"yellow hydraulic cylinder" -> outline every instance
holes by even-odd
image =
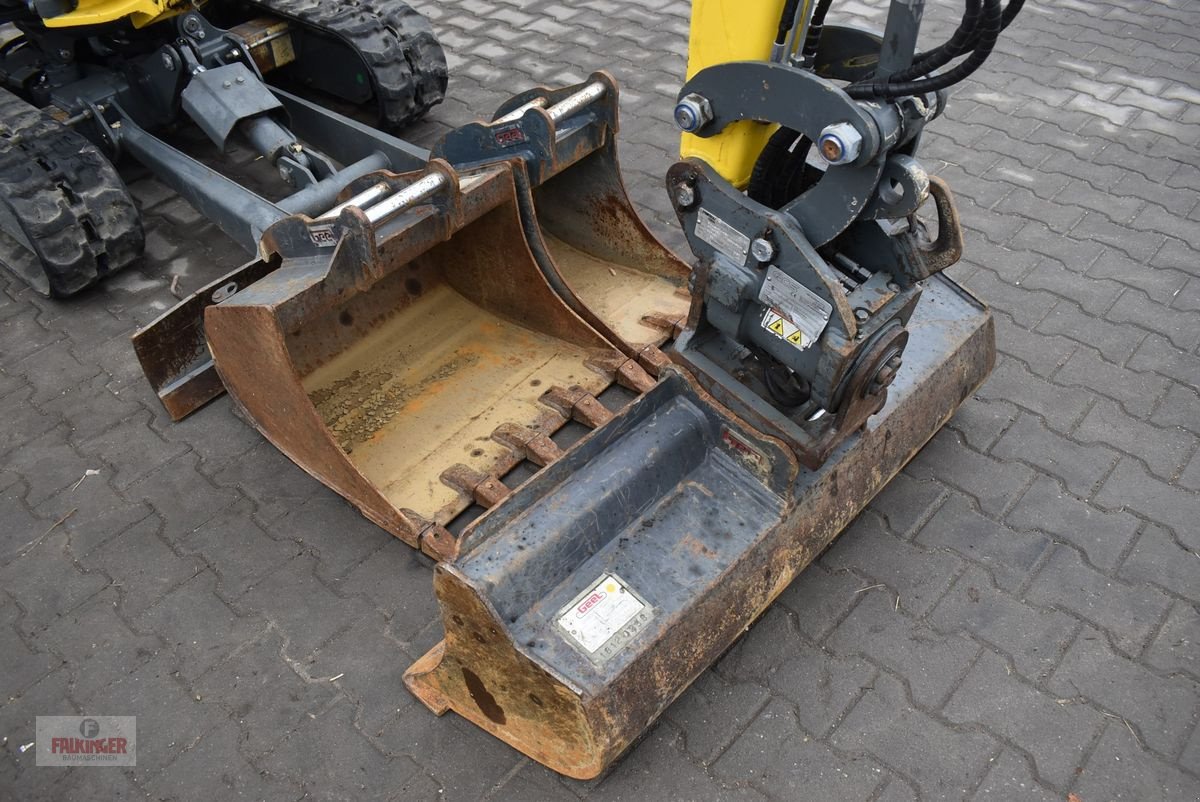
[[[781,16],[786,0],[694,0],[692,6],[687,74],[689,80],[698,72],[707,67],[724,62],[754,60],[765,61],[769,59]],[[731,124],[717,135],[705,138],[686,133],[682,135],[680,150],[682,158],[696,157],[705,161],[724,178],[739,188],[744,188],[749,182],[754,163],[777,126],[748,120]]]

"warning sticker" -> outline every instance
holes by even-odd
[[[762,327],[769,332],[795,346],[799,349],[804,349],[809,344],[801,330],[776,310],[770,308],[766,310],[762,322]]]
[[[652,616],[652,609],[642,600],[616,575],[611,573],[602,575],[596,583],[560,611],[555,624],[596,662],[606,660],[635,635],[649,622]]]

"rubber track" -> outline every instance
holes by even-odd
[[[40,292],[57,297],[70,296],[137,260],[144,249],[144,234],[138,209],[109,160],[88,140],[6,90],[0,89],[0,203],[5,203],[31,241],[45,273],[46,285],[34,287]],[[15,134],[21,136],[16,146],[9,141]]]
[[[444,99],[447,82],[447,69],[445,55],[427,19],[401,0],[343,0],[339,2],[318,2],[314,0],[250,0],[249,5],[265,11],[332,34],[357,51],[370,71],[382,121],[387,128],[399,128],[415,121]]]

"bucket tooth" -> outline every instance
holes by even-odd
[[[443,482],[462,490],[471,497],[475,503],[487,509],[501,503],[512,491],[496,476],[482,473],[462,464],[457,464],[442,472],[441,478]]]
[[[492,438],[513,448],[526,459],[543,468],[560,458],[564,453],[550,437],[535,430],[513,423],[504,423],[493,432]]]
[[[596,397],[580,387],[574,386],[568,389],[554,386],[542,396],[541,401],[567,417],[592,429],[597,428],[612,419],[613,413],[603,406]]]
[[[652,345],[647,345],[636,354],[636,358],[638,362],[647,372],[656,377],[660,376],[663,370],[671,363],[670,359],[658,346]]]
[[[632,358],[607,353],[598,355],[589,361],[589,365],[615,378],[618,384],[639,394],[646,392],[654,385],[655,379],[648,373]]]
[[[646,325],[665,332],[669,339],[676,339],[682,332],[687,322],[687,314],[679,315],[663,312],[652,312],[642,317],[642,322]]]
[[[420,532],[416,545],[419,551],[437,561],[451,560],[458,556],[460,549],[460,540],[442,525],[426,521],[424,527]]]

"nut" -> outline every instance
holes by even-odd
[[[704,97],[695,93],[690,93],[679,100],[674,110],[674,118],[677,125],[683,132],[694,133],[700,130],[713,120],[713,114],[710,102]]]
[[[774,258],[776,250],[772,242],[764,237],[759,237],[752,242],[750,246],[750,252],[754,259],[761,263],[765,263]]]
[[[831,165],[840,165],[852,163],[859,157],[863,142],[862,136],[853,125],[847,122],[840,122],[828,126],[822,131],[817,141],[818,149],[822,157]]]
[[[687,184],[682,184],[677,188],[675,197],[676,203],[679,208],[684,209],[691,207],[695,201],[695,192],[693,187]]]

